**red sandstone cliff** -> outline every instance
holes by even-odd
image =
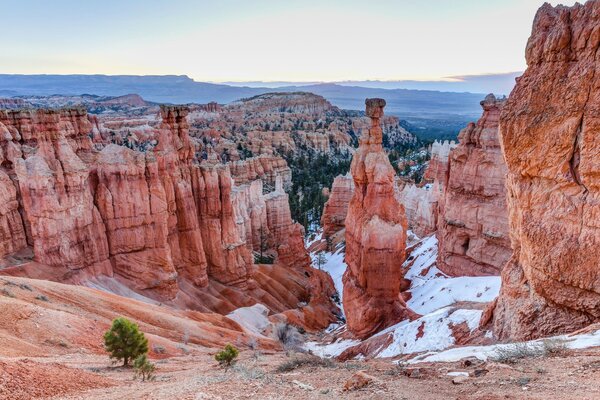
[[[335,320],[335,307],[330,297],[335,292],[330,277],[310,268],[310,260],[303,244],[303,231],[292,220],[286,195],[276,171],[290,171],[282,160],[264,161],[267,167],[257,173],[255,158],[236,166],[240,181],[254,180],[236,187],[228,165],[207,161],[199,163],[196,157],[196,147],[188,135],[187,109],[181,106],[161,107],[161,123],[143,133],[152,147],[143,151],[106,143],[106,136],[92,145],[93,122],[79,109],[57,111],[37,110],[0,112],[1,153],[0,196],[5,201],[0,209],[0,250],[5,257],[30,245],[36,262],[11,265],[1,271],[6,274],[31,276],[102,287],[120,292],[131,289],[145,296],[159,299],[172,305],[206,311],[231,312],[234,308],[262,302],[274,312],[282,313],[295,308],[301,301],[308,305],[290,314],[296,322],[310,329],[323,328]],[[254,265],[252,255],[262,228],[268,234],[270,249],[277,258],[270,274],[264,271],[266,267]],[[279,181],[274,192],[266,196],[262,193],[262,181],[255,179],[261,175]]]
[[[350,174],[338,176],[334,179],[329,197],[325,204],[321,218],[321,224],[325,237],[329,237],[345,227],[345,221],[349,204],[354,192],[354,182]]]
[[[361,137],[360,145],[352,160],[351,171],[356,189],[350,203],[346,220],[346,251],[345,260],[348,266],[343,278],[344,284],[343,302],[347,318],[348,329],[358,337],[365,338],[393,324],[410,316],[410,312],[400,294],[403,281],[401,266],[405,258],[406,231],[407,224],[403,207],[394,196],[394,181],[395,173],[382,146],[382,131],[380,122],[385,104],[384,99],[366,99],[366,113],[371,119],[371,128]]]
[[[510,234],[514,255],[503,269],[501,293],[494,312],[494,332],[499,338],[524,339],[574,330],[600,319],[600,273],[599,264],[600,230],[598,223],[600,212],[600,189],[599,162],[600,144],[598,140],[600,99],[597,49],[600,45],[600,1],[590,1],[571,7],[543,5],[536,15],[526,50],[527,69],[519,80],[504,108],[500,120],[500,136],[508,169],[507,188]]]
[[[484,115],[475,123],[471,123],[459,133],[459,145],[450,151],[447,178],[439,204],[438,229],[439,252],[437,266],[446,273],[454,276],[498,275],[512,253],[508,235],[508,222],[504,182],[507,169],[501,152],[498,134],[498,120],[505,101],[496,99],[493,95],[489,95],[481,103]],[[442,175],[438,170],[435,175]],[[441,164],[436,169],[442,169]]]

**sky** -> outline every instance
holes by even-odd
[[[352,80],[438,80],[453,76],[511,72],[525,70],[524,50],[535,13],[543,0],[209,0],[75,0],[0,0],[4,38],[0,57],[0,73],[38,74],[187,75],[198,81],[215,82],[267,81],[320,82]],[[576,1],[564,0],[549,3],[571,5]]]

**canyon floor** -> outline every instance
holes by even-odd
[[[524,359],[510,365],[493,362],[473,363],[467,367],[465,362],[416,364],[404,369],[394,365],[388,360],[355,361],[344,363],[332,362],[322,366],[316,361],[287,372],[277,372],[278,367],[291,360],[304,357],[318,360],[307,355],[275,353],[256,355],[251,351],[242,352],[238,365],[226,372],[217,366],[209,352],[166,359],[157,362],[156,380],[149,382],[134,380],[132,370],[112,366],[105,356],[79,353],[40,358],[0,359],[0,398],[17,400],[38,398],[51,399],[262,399],[479,399],[600,399],[600,349],[596,348],[545,357]],[[344,391],[344,384],[358,371],[363,371],[374,379],[373,383],[360,389]],[[468,372],[470,377],[447,375],[454,372]]]

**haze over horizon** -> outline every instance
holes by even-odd
[[[450,3],[440,0],[432,0],[428,2],[384,0],[369,2],[335,0],[325,5],[318,1],[282,2],[263,0],[250,3],[238,0],[216,2],[181,0],[169,3],[169,8],[180,12],[166,12],[164,2],[135,0],[122,3],[117,0],[76,2],[61,0],[50,2],[36,0],[1,0],[6,30],[19,33],[6,44],[0,59],[0,73],[26,74],[186,75],[197,81],[238,83],[267,82],[299,83],[318,82],[414,81],[461,82],[454,77],[475,76],[505,76],[525,69],[524,50],[536,10],[544,2],[536,0],[479,1],[465,0]],[[574,0],[550,2],[572,5]]]

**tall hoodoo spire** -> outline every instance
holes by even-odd
[[[344,276],[344,289],[343,300],[349,330],[361,338],[367,337],[399,321],[408,318],[411,314],[401,296],[401,290],[405,287],[401,267],[406,256],[405,249],[407,225],[404,208],[394,196],[394,181],[395,173],[382,146],[382,131],[380,121],[386,103],[384,99],[366,99],[366,113],[371,119],[371,125],[361,138],[359,147],[352,160],[351,171],[356,188],[350,203],[346,220],[346,261],[348,268]]]

